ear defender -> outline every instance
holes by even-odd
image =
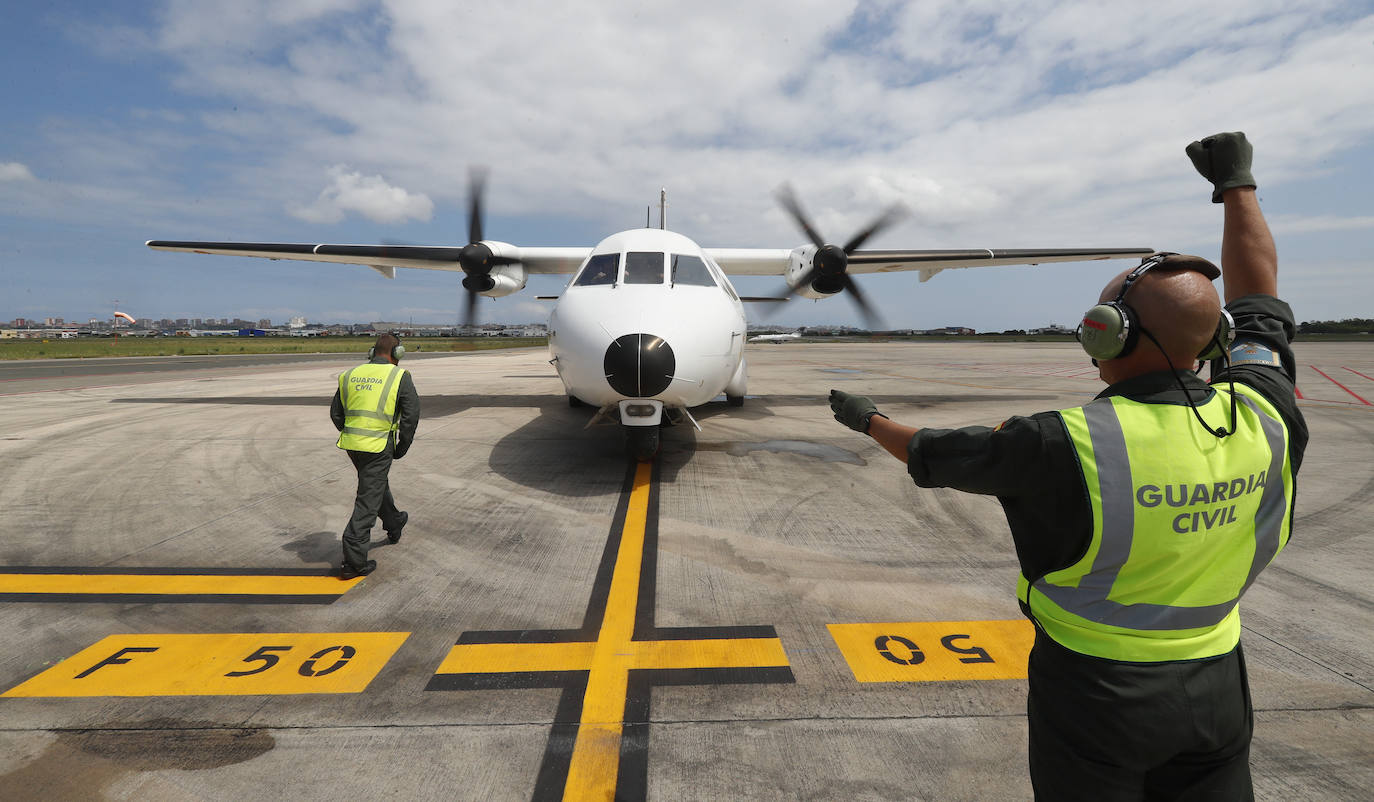
[[[1229,312],[1223,307],[1217,328],[1212,338],[1198,355],[1197,359],[1205,362],[1220,358],[1224,355],[1229,354],[1230,347],[1235,338],[1235,329],[1234,320]]]
[[[1087,312],[1075,333],[1085,352],[1095,360],[1108,360],[1126,356],[1132,351],[1139,336],[1139,328],[1130,309],[1123,300],[1132,285],[1151,269],[1175,254],[1171,252],[1159,252],[1145,258],[1125,277],[1121,289],[1112,301],[1096,305]]]
[[[1125,356],[1132,351],[1138,338],[1138,330],[1129,307],[1116,300],[1111,302],[1096,305],[1087,311],[1075,332],[1076,337],[1085,352],[1095,360],[1109,360]]]
[[[393,360],[399,362],[405,353],[405,349],[403,345],[399,343],[392,348],[390,353]],[[367,357],[369,361],[376,357],[376,346],[374,345],[368,350]]]

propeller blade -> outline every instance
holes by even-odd
[[[775,295],[776,300],[784,302],[789,300],[799,292],[790,286],[784,285],[780,293]],[[783,305],[783,303],[771,303],[765,305],[761,312],[763,317],[773,317]]]
[[[813,262],[811,269],[804,273],[798,281],[796,287],[784,286],[783,297],[789,298],[796,295],[800,292],[801,288],[809,286],[816,279],[818,271]]]
[[[789,298],[800,293],[804,287],[813,287],[821,293],[849,292],[870,329],[880,329],[885,325],[856,283],[848,274],[848,257],[872,237],[905,217],[908,211],[900,202],[886,209],[840,247],[826,243],[801,206],[790,183],[784,183],[775,193],[777,199],[817,248],[811,266],[797,281],[795,287],[790,286],[785,289],[784,296]]]
[[[790,214],[794,220],[818,249],[825,246],[824,240],[812,224],[797,200],[793,189],[790,184],[784,183],[776,192],[777,199]]]
[[[469,189],[469,213],[468,240],[469,244],[479,242],[484,239],[483,234],[483,202],[487,172],[484,168],[475,168],[470,168]]]
[[[863,243],[876,234],[896,223],[906,216],[907,212],[906,208],[900,204],[894,204],[882,213],[867,227],[855,235],[843,246],[842,250],[846,255],[851,254],[860,247]]]
[[[463,329],[470,329],[476,325],[476,310],[478,299],[478,293],[467,289],[467,300],[463,322]]]
[[[857,283],[846,273],[843,278],[845,290],[852,298],[863,316],[870,330],[882,330],[886,328],[885,324],[860,290]]]

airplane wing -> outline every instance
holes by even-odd
[[[146,243],[149,248],[165,251],[233,255],[265,258],[366,265],[392,279],[396,267],[462,272],[457,258],[462,247],[440,246],[369,245],[265,243],[177,241],[151,240]],[[507,247],[501,253],[519,260],[530,274],[556,274],[573,272],[590,252],[592,248],[532,247]]]
[[[1112,249],[1017,249],[1005,250],[983,249],[955,250],[858,250],[849,255],[847,273],[855,274],[920,270],[920,280],[924,282],[942,270],[985,266],[1028,265],[1056,262],[1072,262],[1143,257],[1155,252],[1150,248],[1116,248]],[[705,249],[728,275],[780,275],[786,272],[792,253],[791,249]]]
[[[156,250],[365,265],[391,278],[396,267],[463,272],[457,258],[462,246],[425,246],[217,242],[149,240],[147,246]],[[917,270],[923,282],[942,270],[988,266],[1021,265],[1143,257],[1154,252],[1151,248],[1119,248],[1115,249],[917,250],[857,250],[848,256],[848,273],[855,274]],[[785,274],[792,256],[793,249],[747,249],[704,249],[727,274],[745,276],[772,276]],[[566,274],[575,271],[592,250],[586,247],[521,247],[502,244],[500,255],[520,261],[529,274]]]

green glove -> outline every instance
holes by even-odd
[[[1257,185],[1250,171],[1253,149],[1243,132],[1219,133],[1189,144],[1186,149],[1187,154],[1200,174],[1214,185],[1213,203],[1222,203],[1222,195],[1226,190],[1239,187],[1253,187]]]
[[[885,418],[888,417],[879,413],[873,401],[867,397],[849,394],[839,390],[831,389],[829,399],[830,405],[836,420],[856,431],[862,433],[868,433],[871,419],[875,414]]]

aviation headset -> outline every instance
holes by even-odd
[[[1112,301],[1096,305],[1086,312],[1075,334],[1084,351],[1095,360],[1108,360],[1124,357],[1130,354],[1136,346],[1143,328],[1138,316],[1124,300],[1131,287],[1150,270],[1157,267],[1168,270],[1185,269],[1196,271],[1214,281],[1220,274],[1219,270],[1209,262],[1198,257],[1186,256],[1171,252],[1160,252],[1147,257],[1127,275],[1118,294]],[[1205,362],[1221,357],[1227,353],[1234,336],[1234,322],[1228,311],[1223,308],[1214,334],[1195,358]]]
[[[405,355],[405,347],[400,343],[398,338],[397,344],[391,349],[390,354],[391,358],[397,362]],[[367,356],[370,362],[376,356],[376,347],[375,345],[369,349]]]
[[[1087,311],[1075,332],[1077,340],[1096,366],[1098,361],[1125,357],[1133,351],[1142,333],[1159,347],[1166,359],[1195,416],[1204,429],[1218,438],[1227,437],[1236,431],[1235,389],[1233,380],[1231,390],[1231,428],[1218,427],[1214,429],[1204,421],[1167,353],[1155,338],[1140,322],[1138,316],[1124,300],[1131,287],[1150,270],[1157,267],[1168,270],[1185,269],[1196,271],[1214,281],[1221,273],[1211,262],[1199,257],[1182,255],[1172,252],[1158,252],[1142,259],[1141,264],[1128,273],[1113,301],[1096,305]],[[1194,359],[1204,361],[1225,358],[1229,370],[1229,350],[1235,336],[1234,319],[1223,306],[1215,332]]]

